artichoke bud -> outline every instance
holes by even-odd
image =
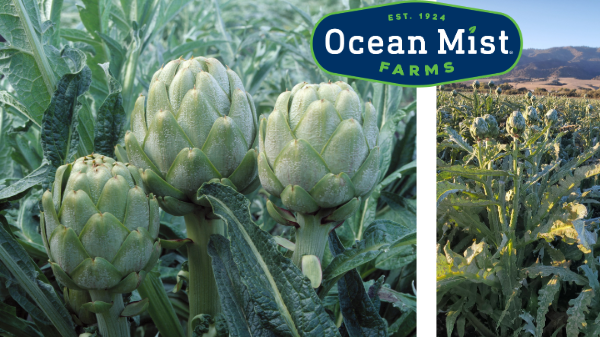
[[[215,58],[194,57],[187,60],[181,59],[171,61],[155,74],[144,107],[144,96],[138,98],[131,116],[131,132],[126,133],[125,140],[127,156],[132,164],[142,169],[141,177],[147,190],[157,196],[162,205],[172,205],[165,210],[191,210],[202,204],[195,194],[203,183],[216,179],[234,184],[236,190],[251,193],[258,180],[258,171],[256,161],[256,151],[252,148],[258,131],[255,107],[251,97],[244,89],[242,82],[235,72],[225,67]]]
[[[470,128],[470,132],[473,138],[474,138],[478,141],[484,139],[488,137],[488,131],[489,133],[488,125],[484,118],[480,117],[476,117],[478,118],[475,118]]]
[[[586,113],[589,113],[587,114],[591,113],[594,109],[594,107],[590,104],[589,103],[586,107]]]
[[[477,80],[476,80],[472,83],[472,87],[475,89],[478,89],[480,86],[480,82]]]
[[[483,118],[487,124],[488,130],[487,138],[490,139],[494,139],[498,137],[499,133],[499,127],[497,122],[494,116],[489,114],[486,114]]]
[[[269,118],[261,123],[260,143],[261,151],[258,156],[258,174],[263,187],[271,194],[281,198],[284,206],[289,210],[302,213],[312,213],[322,209],[334,209],[342,207],[358,197],[368,194],[374,186],[379,174],[379,158],[377,112],[371,103],[362,104],[355,90],[345,82],[310,84],[304,82],[297,85],[289,92],[285,92],[280,95]]]
[[[525,94],[526,98],[530,98],[534,95],[529,91]]]
[[[545,121],[547,125],[550,125],[555,124],[558,120],[558,114],[557,110],[553,109],[550,109],[545,115]]]
[[[502,88],[501,87],[497,87],[496,90],[496,92],[499,96],[502,92]]]
[[[496,86],[495,82],[493,81],[489,81],[488,83],[488,87],[491,89],[495,88]]]
[[[506,129],[509,134],[515,138],[517,138],[521,136],[525,130],[526,126],[526,122],[523,116],[520,111],[513,111],[513,113],[507,118],[506,123]]]
[[[529,124],[534,123],[538,121],[538,114],[536,109],[532,106],[528,106],[526,109],[524,116],[525,119]]]
[[[455,97],[458,95],[458,92],[455,90],[452,91],[452,96]]]
[[[58,168],[52,192],[46,191],[42,198],[44,214],[41,224],[43,241],[54,273],[59,282],[73,290],[106,290],[116,293],[132,292],[142,282],[146,274],[155,264],[160,254],[160,244],[157,238],[160,224],[158,204],[155,197],[146,195],[136,168],[97,154],[93,154],[76,160],[73,164],[68,164]]]
[[[545,108],[544,104],[540,103],[538,103],[537,107],[537,111],[538,109],[540,112],[544,112],[543,111]]]

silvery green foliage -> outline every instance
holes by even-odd
[[[536,109],[532,106],[528,106],[526,109],[524,116],[524,117],[528,124],[534,123],[538,121],[538,114]]]
[[[292,89],[279,95],[274,110],[267,119],[261,120],[259,139],[260,153],[258,161],[260,179],[264,188],[273,195],[281,198],[284,206],[293,211],[304,213],[312,213],[321,208],[329,208],[338,207],[370,192],[377,180],[379,169],[379,158],[377,112],[371,103],[366,103],[363,108],[354,89],[344,82],[313,84],[302,82]]]
[[[525,131],[526,125],[526,121],[522,114],[518,111],[514,111],[506,120],[506,131],[514,137],[518,137]]]
[[[131,116],[131,130],[125,137],[127,156],[132,163],[142,169],[142,178],[149,191],[156,194],[162,208],[175,215],[183,215],[190,212],[198,201],[195,193],[202,184],[211,180],[219,180],[243,192],[252,192],[257,186],[256,152],[252,147],[256,133],[256,113],[251,96],[245,91],[241,81],[235,72],[226,68],[215,58],[194,57],[187,60],[179,59],[171,61],[153,75],[147,99],[142,95],[138,98]]]
[[[72,290],[107,290],[114,293],[126,293],[135,290],[155,264],[160,254],[160,244],[157,239],[160,222],[158,204],[154,196],[146,196],[137,168],[115,161],[111,158],[99,155],[90,155],[58,168],[52,192],[46,191],[42,198],[44,213],[44,220],[41,227],[45,245],[55,277],[63,284]]]
[[[489,133],[488,125],[484,118],[482,117],[479,117],[475,118],[470,128],[470,132],[473,138],[474,138],[478,140],[484,139],[488,137],[488,131]]]

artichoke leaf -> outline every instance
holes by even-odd
[[[130,302],[123,310],[120,314],[120,317],[131,317],[139,315],[147,310],[147,309],[149,305],[149,300],[150,299],[146,298],[140,301]]]

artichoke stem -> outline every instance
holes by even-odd
[[[296,216],[299,226],[296,230],[296,236],[295,249],[292,258],[293,263],[298,267],[301,268],[302,255],[316,255],[321,262],[327,244],[329,231],[331,230],[332,226],[331,224],[321,224],[321,217],[316,215],[297,213]]]
[[[218,293],[212,267],[212,262],[207,250],[208,243],[212,234],[224,234],[224,224],[222,220],[210,220],[206,218],[207,211],[196,211],[184,216],[188,237],[194,241],[187,245],[189,278],[188,285],[189,310],[188,329],[188,335],[191,336],[193,332],[192,319],[199,314],[209,314],[214,318],[221,311]]]
[[[124,308],[124,306],[122,294],[112,294],[105,290],[91,290],[89,291],[92,301],[101,301],[109,303],[113,301],[113,305],[107,313],[96,314],[98,326],[102,337],[129,337],[130,335],[126,317],[119,317]]]

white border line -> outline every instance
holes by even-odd
[[[436,205],[435,201],[436,189],[436,157],[435,153],[436,145],[436,87],[417,88],[417,135],[416,139],[417,157],[417,332],[418,336],[436,336],[436,321],[437,313],[436,290]]]

